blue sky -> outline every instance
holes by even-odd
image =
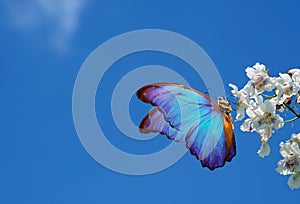
[[[241,87],[246,83],[244,68],[259,62],[266,64],[273,76],[290,68],[299,67],[300,27],[298,12],[300,4],[296,1],[232,1],[228,2],[212,1],[135,1],[131,0],[123,1],[86,1],[82,0],[42,1],[4,1],[0,4],[1,42],[1,67],[0,71],[1,107],[1,133],[0,155],[1,160],[0,175],[0,203],[205,203],[231,203],[235,202],[252,203],[264,203],[295,202],[299,197],[299,190],[291,191],[287,185],[287,177],[277,174],[275,169],[279,160],[279,142],[289,139],[291,134],[298,131],[299,121],[288,125],[275,134],[270,143],[273,153],[268,157],[261,160],[256,153],[260,145],[256,133],[246,134],[239,130],[240,123],[236,123],[237,156],[223,167],[212,172],[202,168],[198,161],[188,153],[170,168],[155,174],[144,176],[133,176],[116,173],[100,165],[86,152],[79,140],[72,120],[72,95],[75,79],[82,64],[92,51],[102,43],[120,34],[138,29],[151,28],[169,30],[188,37],[202,47],[215,63],[222,77],[227,93],[231,91],[225,84],[234,83]],[[127,152],[141,154],[154,152],[170,143],[163,136],[147,141],[135,141],[124,136],[115,125],[109,109],[111,95],[114,87],[123,75],[137,67],[152,64],[158,64],[170,67],[187,78],[193,87],[203,92],[208,91],[202,81],[189,74],[187,65],[175,58],[161,53],[145,52],[131,55],[115,63],[103,78],[102,84],[105,89],[97,90],[96,103],[97,116],[107,118],[99,122],[112,144]],[[129,108],[132,120],[137,124],[150,107],[134,98]]]

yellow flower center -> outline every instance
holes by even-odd
[[[262,124],[267,123],[268,125],[272,124],[273,120],[272,121],[271,113],[267,112],[265,112],[263,116],[263,119]]]

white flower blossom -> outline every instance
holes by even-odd
[[[291,140],[295,142],[300,146],[300,133],[296,134],[292,134]]]
[[[297,103],[300,104],[300,92],[299,94],[300,90],[300,69],[298,69],[294,68],[296,69],[292,69],[288,71],[287,70],[287,74],[289,74],[290,75],[292,79],[295,84],[295,92],[298,93],[296,97]]]
[[[259,156],[263,158],[266,156],[269,156],[270,152],[270,146],[267,144],[269,143],[263,142],[260,148],[257,153],[258,153]]]
[[[287,74],[290,74],[288,75],[293,76],[294,74],[298,74],[299,76],[300,72],[300,69],[296,68],[292,69],[291,69],[287,71]]]
[[[293,81],[297,83],[298,85],[300,82],[300,71],[298,68],[297,71],[295,71],[292,75],[292,77]]]
[[[231,91],[233,96],[238,97],[237,110],[236,109],[237,114],[236,116],[236,120],[242,120],[245,116],[245,108],[247,108],[250,100],[249,97],[247,89],[247,87],[245,87],[239,91],[236,85],[232,84],[229,84],[230,87],[234,89]]]
[[[250,119],[246,119],[242,125],[241,126],[241,130],[250,132],[255,131],[259,134],[262,145],[258,153],[260,157],[268,156],[270,152],[270,148],[268,144],[267,144],[271,137],[272,137],[273,129],[277,130],[278,129],[284,126],[283,120],[279,115],[275,113],[276,108],[275,108],[274,104],[269,101],[270,100],[262,101],[262,97],[258,97],[257,103],[255,103],[247,108],[246,112]]]
[[[299,163],[299,159],[300,154],[298,155],[297,147],[299,150],[299,145],[296,143],[292,141],[288,141],[286,142],[281,142],[280,145],[280,153],[284,159],[279,161],[278,164],[277,172],[283,175],[287,175],[295,173],[296,167]]]
[[[257,129],[254,129],[253,122],[253,120],[257,118],[257,115],[255,111],[258,107],[257,103],[255,101],[251,100],[249,103],[247,108],[246,109],[246,113],[249,118],[245,120],[244,121],[242,125],[240,127],[241,130],[245,132],[248,132],[257,131]]]
[[[257,131],[265,129],[266,127],[270,127],[276,129],[276,130],[282,127],[283,127],[284,123],[283,122],[283,118],[282,118],[277,114],[275,112],[276,109],[273,103],[270,102],[272,101],[267,100],[265,101],[260,103],[257,109],[256,110],[252,110],[255,114],[255,118],[251,118],[253,119],[253,125],[254,129],[259,130]]]
[[[252,132],[254,131],[253,124],[252,120],[250,119],[246,119],[246,121],[245,119],[243,123],[240,127],[240,129],[244,132]]]
[[[231,92],[233,96],[238,98],[236,120],[244,120],[240,128],[243,132],[257,132],[260,138],[261,145],[257,153],[262,158],[269,155],[271,150],[268,143],[275,131],[284,126],[284,119],[276,112],[292,111],[296,116],[296,118],[285,121],[288,122],[294,121],[299,115],[295,108],[296,102],[300,105],[300,69],[295,68],[288,71],[284,74],[280,73],[278,77],[270,77],[269,73],[265,65],[257,63],[252,67],[246,68],[246,73],[249,79],[249,80],[243,88],[239,90],[237,86],[233,84],[228,84],[232,88]],[[288,182],[289,187],[292,189],[300,188],[300,133],[298,134],[293,134],[289,141],[280,143],[280,154],[282,155],[283,159],[278,162],[277,172],[283,175],[290,175]],[[293,100],[294,106],[289,106]]]
[[[300,134],[293,134],[290,140],[284,143],[285,142],[280,142],[280,153],[284,159],[283,159],[278,162],[278,166],[276,170],[279,173],[283,175],[291,175],[288,181],[288,185],[289,185],[291,189],[299,188],[300,186],[300,151],[299,147],[300,139]]]
[[[298,173],[291,175],[288,180],[288,183],[289,187],[293,190],[294,189],[296,189],[300,187],[300,174]]]
[[[264,64],[257,63],[252,67],[250,67],[246,68],[246,73],[248,77],[251,80],[247,83],[254,89],[251,89],[250,96],[250,97],[254,97],[261,93],[265,91],[271,91],[273,90],[275,86],[275,82],[274,78],[270,77],[267,69]]]
[[[299,84],[294,82],[290,76],[289,74],[285,74],[279,73],[280,77],[276,78],[276,86],[277,90],[275,91],[277,96],[271,100],[275,101],[273,102],[279,105],[283,104],[286,100],[297,94],[299,89]]]

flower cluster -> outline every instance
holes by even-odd
[[[283,175],[291,175],[288,181],[288,185],[289,185],[291,189],[299,188],[300,186],[300,147],[299,149],[300,143],[300,133],[298,134],[293,134],[290,140],[286,142],[281,142],[280,145],[280,153],[284,159],[283,159],[278,162],[278,166],[276,170],[279,173]]]
[[[295,110],[295,105],[300,102],[300,69],[292,69],[284,73],[280,73],[278,77],[271,77],[265,65],[257,63],[252,67],[246,68],[246,73],[249,80],[243,88],[239,90],[237,86],[233,84],[228,84],[232,89],[232,95],[238,98],[236,120],[244,120],[240,128],[243,132],[257,132],[261,142],[261,146],[257,153],[262,157],[268,156],[270,153],[270,147],[268,143],[275,131],[283,127],[286,122],[291,122],[299,118],[300,116]],[[298,139],[293,139],[287,143],[281,143],[281,154],[285,159],[279,162],[278,172],[285,175],[292,174],[292,175],[289,181],[290,188],[296,188],[300,187],[300,180],[299,161],[300,152],[299,148],[300,136],[292,136]],[[295,116],[295,118],[286,121],[279,115],[286,110],[291,111]],[[290,153],[299,156],[291,156]],[[298,152],[296,153],[296,148]]]

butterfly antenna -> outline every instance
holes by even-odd
[[[210,91],[210,88],[207,88],[207,91],[203,92],[204,93],[210,97],[210,98],[214,98],[216,99],[219,97],[217,97],[210,92],[208,91]],[[212,94],[210,95],[209,93],[210,93]]]
[[[207,95],[209,95],[209,92],[210,88],[207,88],[207,91],[203,92]]]

